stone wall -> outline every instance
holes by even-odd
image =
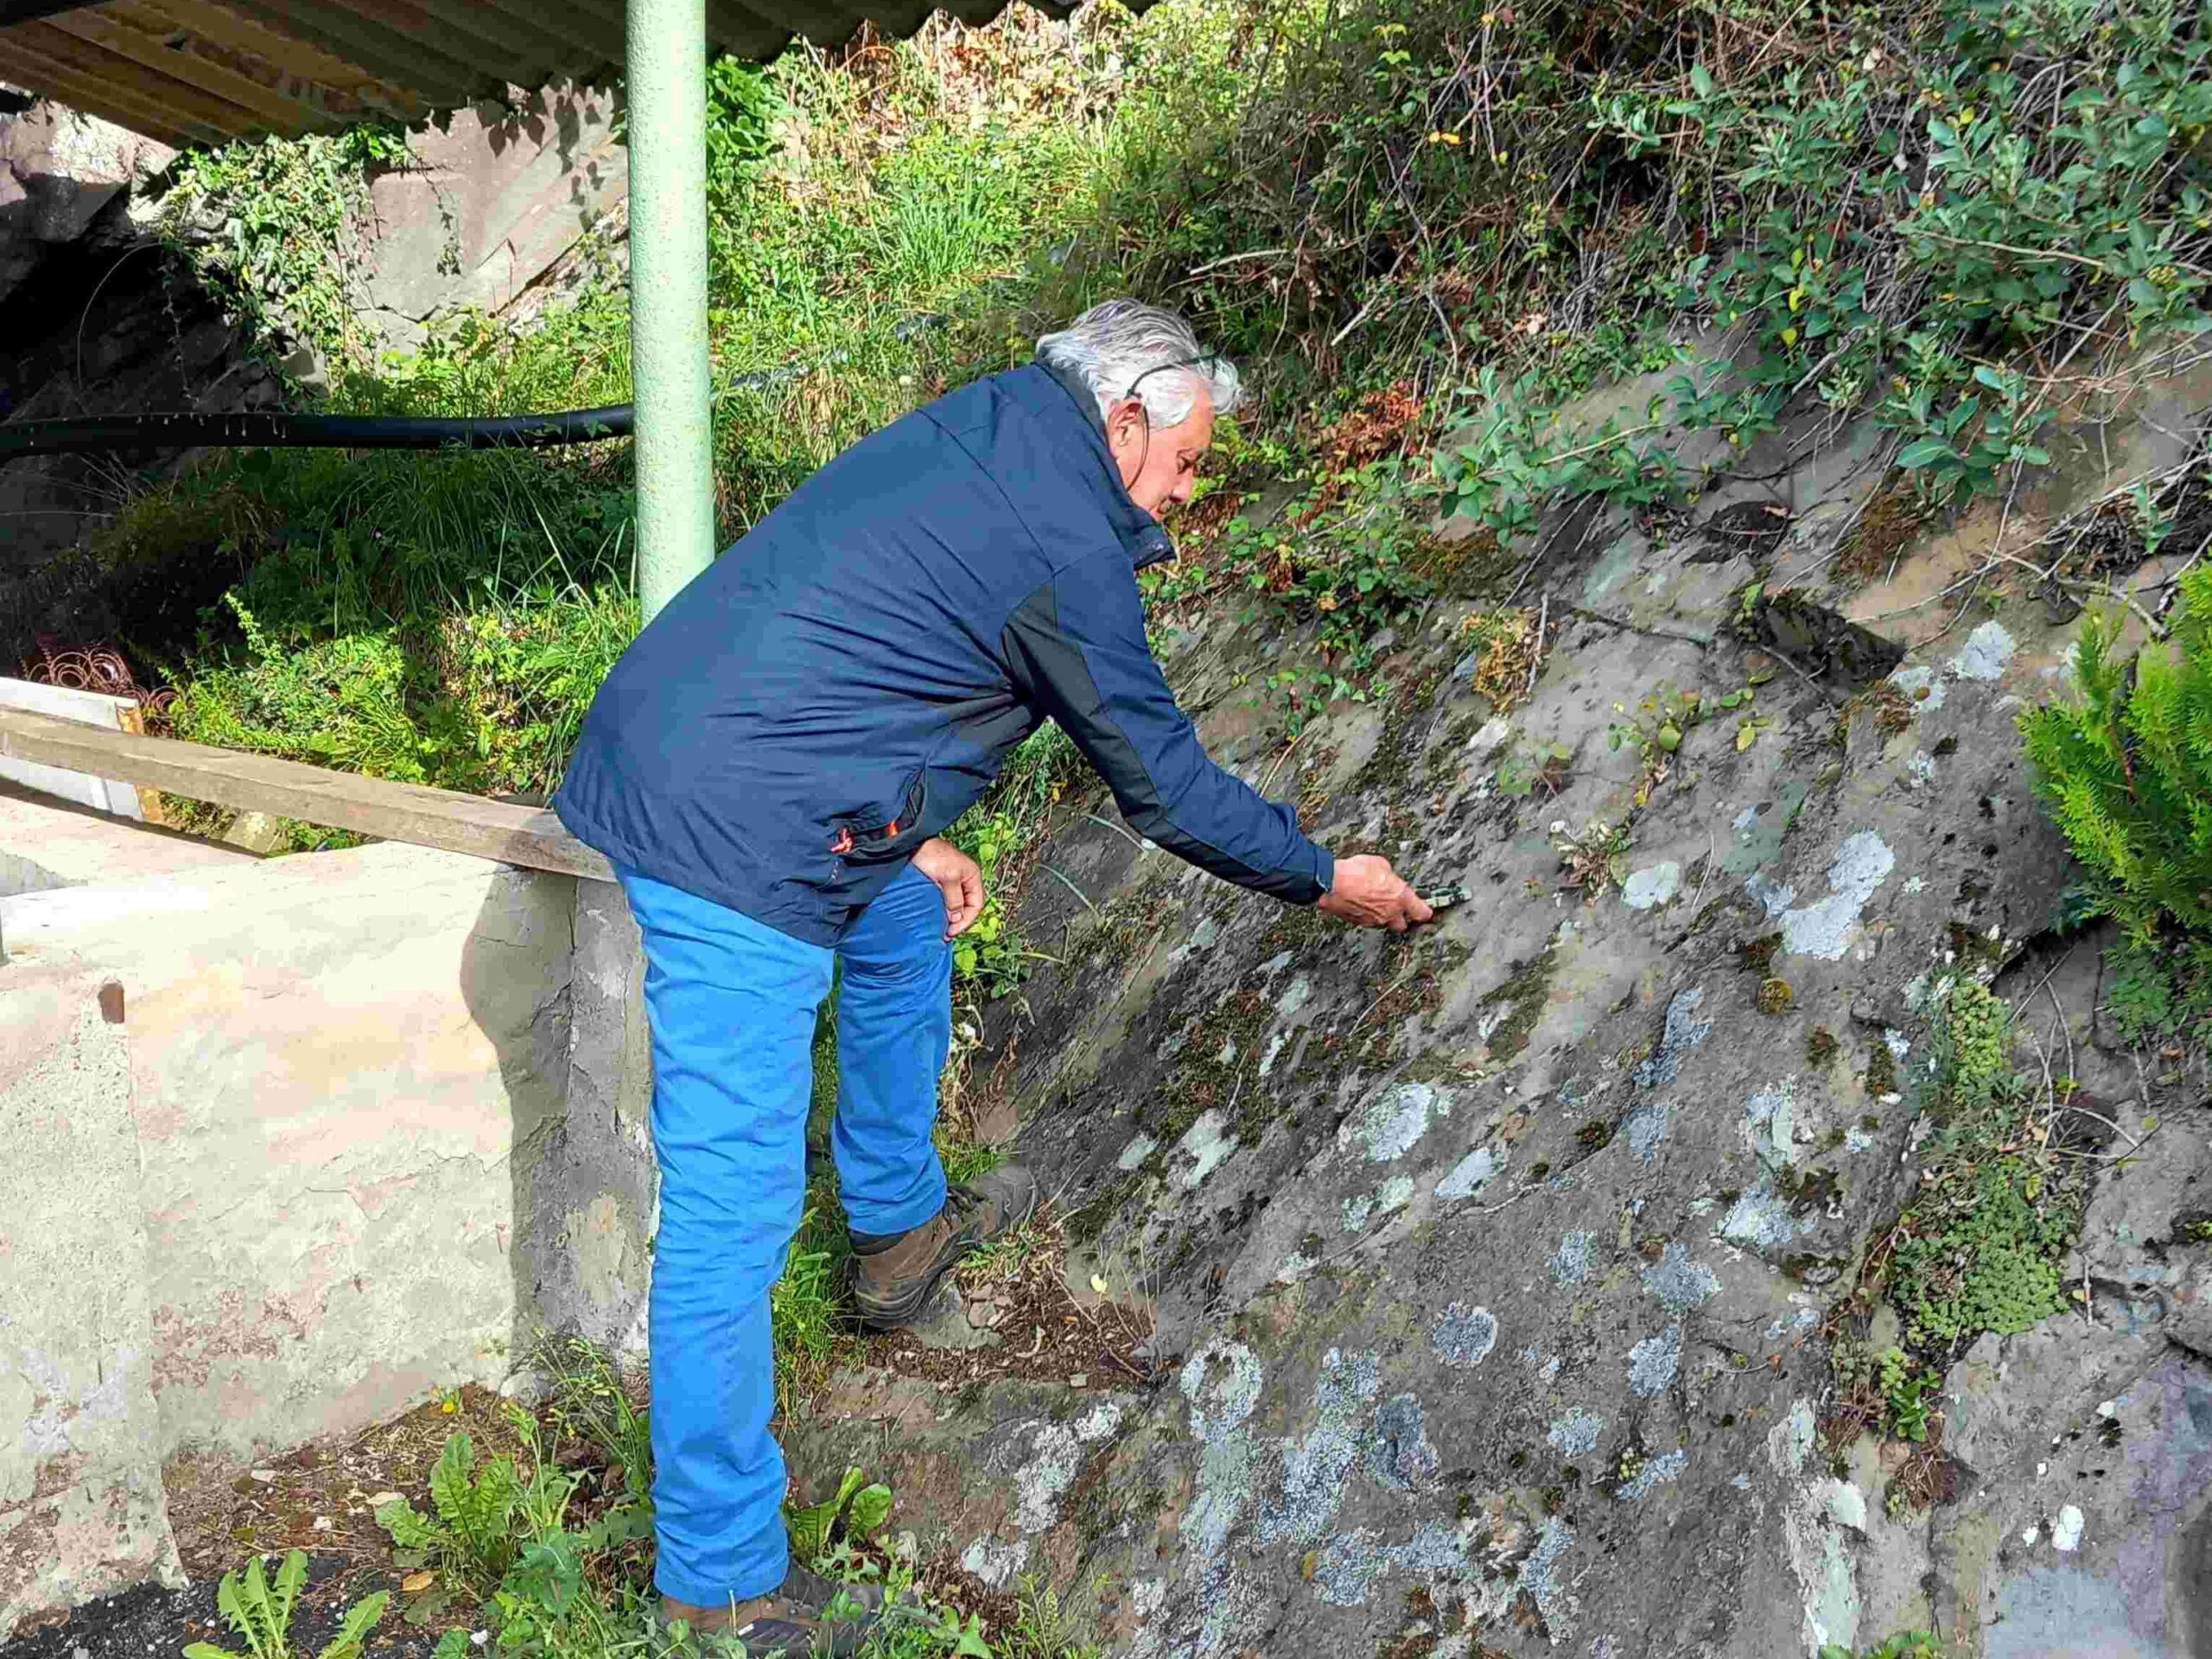
[[[0,1431],[0,1641],[20,1618],[174,1568],[160,1483],[162,1463],[185,1450],[245,1459],[365,1426],[420,1402],[434,1387],[505,1382],[545,1328],[641,1344],[652,1188],[645,1135],[638,978],[620,955],[636,938],[614,889],[552,875],[416,848],[386,845],[0,899],[0,1259],[9,1262],[0,1313],[0,1421],[24,1426]],[[601,945],[572,1019],[571,942],[580,913]]]

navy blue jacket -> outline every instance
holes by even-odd
[[[984,792],[1014,747],[1049,716],[1058,722],[1108,782],[1125,817],[1146,837],[1226,880],[1294,903],[1314,903],[1332,883],[1332,857],[1301,834],[1292,808],[1270,803],[1209,760],[1149,652],[1136,570],[1173,553],[1166,535],[1122,486],[1091,397],[1037,365],[972,383],[869,436],[824,467],[683,590],[632,642],[595,696],[554,810],[573,834],[621,866],[742,912],[798,939],[829,945],[928,837],[940,833]]]

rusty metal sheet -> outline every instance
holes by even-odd
[[[444,109],[565,81],[601,86],[620,73],[625,43],[624,0],[572,0],[551,10],[524,0],[111,0],[86,6],[66,0],[0,0],[0,72],[10,81],[174,145],[271,134],[295,137],[378,114],[412,122]],[[708,0],[707,41],[736,55],[764,62],[800,37],[827,48],[842,45],[868,23],[899,38],[918,31],[932,10],[928,0]],[[987,22],[1001,13],[1007,0],[953,0],[947,9],[969,24]],[[1046,0],[1040,9],[1064,16],[1071,6]]]

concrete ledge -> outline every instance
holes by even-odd
[[[0,779],[0,897],[85,885],[252,863],[255,854],[141,823],[132,822]]]

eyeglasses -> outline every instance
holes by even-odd
[[[1198,367],[1202,365],[1215,364],[1224,361],[1219,353],[1205,352],[1190,357],[1158,365],[1145,371],[1134,379],[1123,394],[1124,400],[1137,398],[1139,391],[1144,381],[1154,374],[1168,371]],[[1206,375],[1210,380],[1217,377],[1211,370]]]

